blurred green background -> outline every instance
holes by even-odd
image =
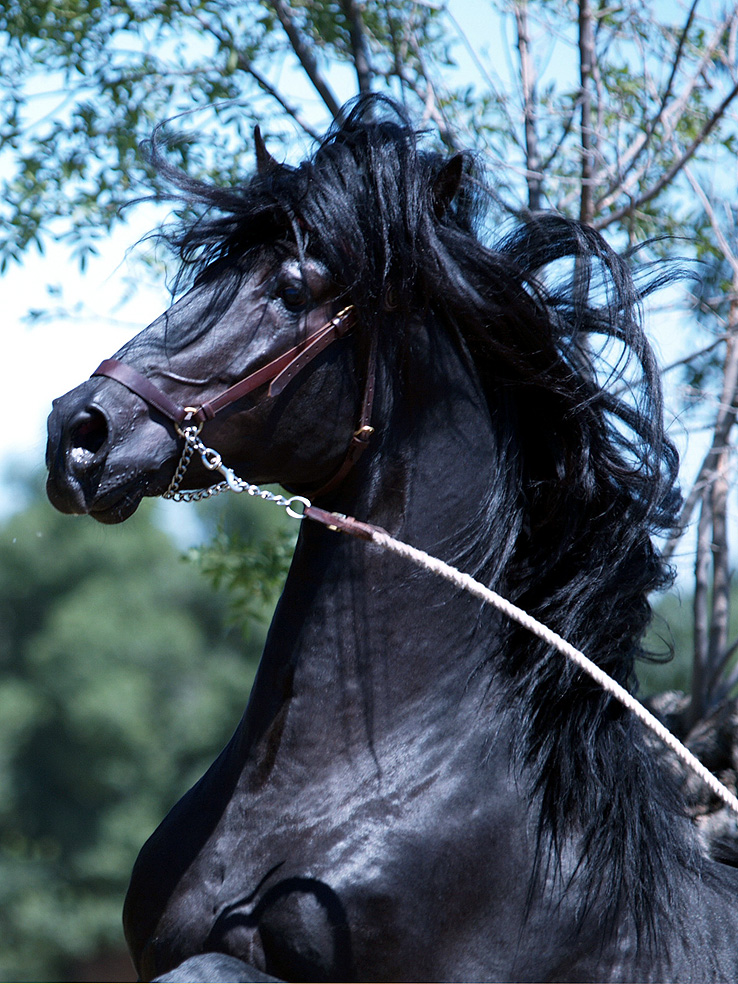
[[[130,872],[140,846],[173,804],[204,771],[234,730],[245,707],[270,616],[291,553],[296,527],[277,509],[245,497],[224,497],[194,508],[145,502],[132,519],[118,527],[103,527],[88,519],[60,515],[49,506],[39,477],[22,482],[18,497],[28,505],[0,524],[0,955],[1,981],[134,980],[122,937],[121,910]],[[180,517],[189,539],[201,537],[207,548],[187,549],[176,526]],[[238,550],[220,549],[229,535]]]

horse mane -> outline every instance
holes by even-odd
[[[215,188],[174,171],[153,143],[149,155],[185,198],[205,207],[202,216],[169,237],[183,261],[180,285],[226,268],[235,256],[257,259],[265,249],[286,247],[324,263],[340,290],[358,309],[362,331],[381,331],[384,343],[402,351],[405,325],[427,316],[450,332],[483,384],[501,448],[496,480],[480,513],[480,527],[452,546],[454,557],[581,649],[624,686],[635,687],[634,666],[650,616],[649,593],[668,584],[671,577],[651,538],[675,525],[680,500],[676,487],[677,455],[663,428],[659,373],[641,324],[640,302],[667,277],[643,264],[637,277],[632,271],[635,254],[618,255],[595,230],[555,213],[527,214],[497,243],[484,230],[490,197],[473,157],[464,154],[457,194],[439,204],[439,189],[449,172],[447,155],[426,146],[401,109],[377,95],[359,98],[339,118],[311,157],[298,166],[272,165],[238,188]],[[648,754],[639,728],[621,707],[557,654],[522,630],[511,626],[484,661],[504,676],[517,727],[517,749],[539,805],[539,875],[549,877],[573,837],[581,854],[573,877],[589,910],[628,911],[647,939],[675,905],[669,877],[676,864],[695,868],[678,801]]]

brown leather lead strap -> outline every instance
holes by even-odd
[[[335,531],[343,532],[360,539],[371,541],[375,533],[381,533],[388,536],[387,531],[380,527],[359,521],[352,517],[337,513],[324,510],[311,505],[305,508],[303,515],[308,518]]]

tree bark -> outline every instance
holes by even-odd
[[[590,0],[579,0],[579,43],[580,65],[581,155],[581,181],[580,220],[588,224],[592,223],[594,216],[594,196],[593,192],[594,170],[594,132],[592,120],[593,113],[591,88],[594,68],[594,40],[593,21]]]
[[[270,0],[270,4],[278,18],[303,69],[333,117],[338,115],[341,107],[339,103],[319,69],[317,61],[314,56],[309,42],[303,37],[294,20],[289,5],[282,0]]]
[[[526,156],[526,180],[528,192],[528,206],[531,211],[537,211],[541,208],[542,179],[535,110],[537,97],[535,71],[531,56],[528,29],[527,0],[522,0],[514,6],[517,35],[517,45],[519,54],[522,90]]]
[[[357,78],[359,92],[363,94],[371,91],[373,73],[370,62],[369,51],[360,8],[356,0],[342,0],[342,6],[349,28],[354,62]]]
[[[711,499],[710,490],[706,489],[703,494],[698,529],[697,547],[695,557],[695,587],[693,603],[693,618],[694,622],[693,637],[693,659],[690,703],[688,713],[688,730],[705,715],[707,707],[707,668],[709,605],[709,582],[711,539]]]

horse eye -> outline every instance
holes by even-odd
[[[288,310],[295,312],[303,310],[307,305],[309,298],[308,291],[304,285],[295,283],[284,285],[279,292],[279,296]]]

